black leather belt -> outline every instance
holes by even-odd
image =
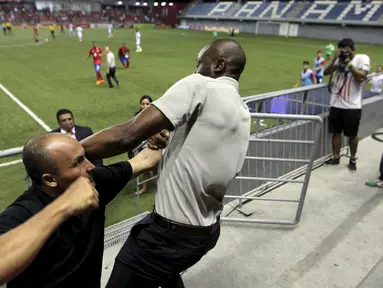
[[[209,226],[194,226],[175,222],[166,218],[165,218],[153,211],[151,215],[153,222],[159,226],[165,229],[184,234],[204,236],[208,236],[215,232],[220,224],[220,220],[217,216],[217,221],[213,224]]]

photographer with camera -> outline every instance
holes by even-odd
[[[332,60],[324,71],[324,75],[330,75],[329,90],[331,94],[329,120],[329,132],[333,134],[332,138],[333,156],[334,157],[324,163],[328,165],[338,165],[340,162],[341,137],[342,131],[349,139],[349,144],[351,156],[348,166],[349,171],[354,173],[357,169],[356,164],[356,155],[358,143],[358,132],[362,111],[362,95],[367,75],[370,69],[370,59],[368,55],[355,53],[355,45],[352,39],[347,38],[342,40],[338,43],[338,50]]]

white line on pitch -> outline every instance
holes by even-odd
[[[47,131],[51,131],[51,128],[46,124],[33,112],[17,98],[7,89],[1,84],[0,85],[0,89],[3,90],[5,94],[6,94],[15,102],[27,113],[39,124]]]
[[[22,159],[18,159],[20,160],[16,160],[4,163],[0,163],[0,168],[3,167],[5,167],[20,163],[22,163]]]

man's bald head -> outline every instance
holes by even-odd
[[[239,80],[240,76],[244,69],[246,62],[246,56],[244,51],[238,43],[232,39],[218,39],[208,46],[204,47],[201,51],[198,56],[197,63],[197,68],[196,72],[208,77],[217,78],[223,76],[230,77]]]
[[[40,185],[42,182],[42,175],[45,173],[50,173],[55,174],[57,168],[57,164],[55,160],[49,152],[47,148],[48,145],[61,134],[46,134],[44,135],[35,137],[28,141],[24,147],[23,151],[22,158],[26,171],[28,175],[31,179],[34,184]]]

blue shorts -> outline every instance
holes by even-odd
[[[316,76],[317,84],[319,84],[323,83],[323,76]]]
[[[95,73],[96,72],[100,72],[101,68],[101,64],[94,64]]]
[[[127,56],[122,56],[124,57],[120,57],[120,60],[121,64],[125,65],[123,64],[129,60],[129,57]]]

